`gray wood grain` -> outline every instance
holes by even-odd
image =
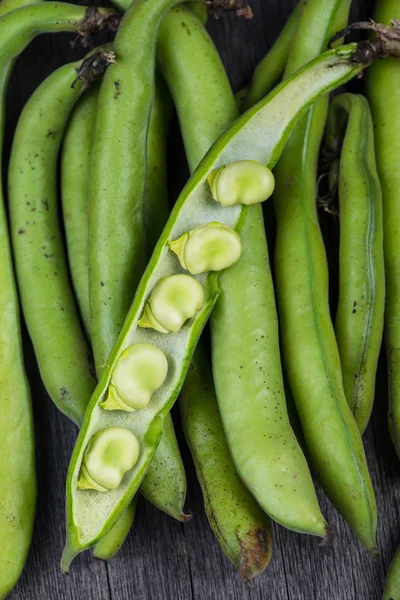
[[[379,534],[380,558],[371,558],[354,538],[344,522],[320,492],[321,507],[331,526],[331,539],[323,545],[316,539],[294,534],[274,525],[273,560],[263,576],[251,584],[241,582],[232,566],[222,553],[208,526],[203,508],[201,494],[187,450],[182,442],[189,481],[188,506],[195,517],[183,526],[142,501],[139,505],[136,523],[119,555],[107,564],[95,560],[87,552],[73,563],[69,577],[62,576],[59,565],[64,539],[64,483],[68,461],[76,434],[76,428],[56,410],[48,398],[40,381],[32,351],[27,340],[26,356],[32,388],[35,414],[39,492],[38,507],[33,544],[23,576],[10,596],[10,600],[58,599],[63,600],[127,600],[134,597],[143,600],[350,600],[380,600],[386,570],[400,538],[400,466],[390,442],[386,423],[387,401],[384,358],[381,362],[373,420],[365,436],[365,444],[380,511]],[[210,23],[209,27],[236,91],[246,84],[255,65],[271,45],[295,1],[291,0],[251,0],[255,15],[252,21],[240,21],[230,14]],[[58,66],[83,55],[82,51],[69,47],[70,35],[39,37],[17,62],[10,85],[7,112],[7,148],[9,148],[16,119],[24,103],[41,80]],[[370,17],[372,0],[353,2],[352,19]],[[176,177],[175,188],[182,183]]]

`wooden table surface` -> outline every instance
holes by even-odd
[[[208,525],[204,512],[201,493],[187,449],[182,445],[188,477],[187,507],[193,512],[193,519],[184,525],[176,522],[143,501],[139,505],[137,519],[126,543],[117,557],[107,563],[95,560],[88,551],[74,560],[69,577],[61,574],[59,563],[64,541],[64,484],[68,462],[76,435],[76,428],[55,409],[41,385],[31,349],[27,341],[27,360],[33,392],[37,448],[38,504],[33,543],[23,576],[10,596],[10,600],[127,600],[131,598],[151,600],[377,600],[381,597],[386,571],[400,538],[400,467],[390,442],[387,427],[387,397],[384,362],[382,358],[373,419],[364,438],[380,513],[378,537],[381,556],[373,559],[353,536],[347,526],[319,491],[321,506],[331,526],[332,538],[322,546],[318,539],[297,535],[274,525],[273,558],[267,571],[251,584],[242,583],[234,569],[222,553]],[[222,56],[235,91],[247,82],[253,68],[272,43],[296,0],[251,0],[255,17],[250,21],[239,20],[231,14],[209,24],[209,29]],[[43,78],[58,66],[83,55],[82,50],[70,48],[71,35],[64,35],[38,37],[18,61],[13,73],[8,100],[7,148],[19,112],[25,101]],[[358,0],[352,13],[352,19],[371,16],[372,0]]]

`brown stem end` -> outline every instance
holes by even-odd
[[[247,19],[251,19],[254,15],[252,10],[247,0],[205,0],[206,5],[209,7],[211,14],[212,12],[217,19],[221,12],[227,12],[225,11],[234,12],[238,17],[243,17]]]
[[[77,30],[77,36],[72,45],[74,45],[79,41],[83,47],[93,47],[93,37],[100,33],[108,31],[112,32],[117,30],[120,23],[121,17],[113,9],[102,9],[100,10],[96,7],[92,6],[87,8],[85,16],[78,25]]]
[[[105,71],[110,64],[115,63],[115,53],[112,51],[107,51],[103,49],[99,49],[83,61],[77,72],[77,76],[71,86],[73,89],[79,80],[83,86],[83,91],[90,87],[93,82],[103,75]]]
[[[393,18],[391,25],[387,25],[370,21],[353,23],[344,29],[335,34],[329,43],[329,47],[337,40],[345,36],[353,30],[367,30],[374,31],[376,35],[372,40],[363,40],[358,43],[356,51],[351,61],[361,64],[367,65],[377,60],[390,56],[400,59],[400,20]]]

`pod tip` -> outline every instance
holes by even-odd
[[[75,547],[68,537],[67,538],[61,560],[61,569],[64,575],[67,575],[69,572],[69,568],[72,561],[77,555],[78,553]]]

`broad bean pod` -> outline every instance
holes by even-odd
[[[22,571],[30,545],[36,504],[36,485],[32,415],[29,388],[24,368],[19,319],[19,310],[8,236],[8,228],[2,195],[2,178],[0,173],[0,235],[2,291],[0,300],[2,315],[7,315],[2,328],[3,337],[1,362],[4,370],[0,383],[0,400],[2,419],[7,436],[2,446],[1,459],[2,499],[0,513],[1,550],[0,555],[0,597],[4,597],[16,583]],[[42,31],[74,31],[85,16],[85,9],[70,5],[51,4],[20,8],[18,2],[9,2],[0,4],[0,156],[3,142],[6,86],[13,61],[36,34]],[[14,439],[20,439],[18,450],[15,447]]]
[[[286,406],[279,347],[278,320],[261,207],[251,207],[241,232],[244,248],[240,261],[220,276],[219,283],[221,294],[211,319],[213,370],[220,411],[232,456],[241,477],[266,512],[279,523],[295,531],[325,536],[326,525],[322,517],[306,461],[291,427]],[[318,8],[315,3],[304,8],[304,16],[300,23],[310,22],[315,34],[313,38],[317,44],[318,36],[325,36],[325,26],[322,20],[322,34],[315,25],[315,11],[321,9],[329,24],[336,12],[338,2]],[[253,432],[250,439],[247,431]],[[267,76],[265,85],[270,84]],[[246,404],[244,398],[250,399]]]
[[[382,194],[376,166],[373,126],[371,115],[367,100],[362,95],[342,94],[334,99],[330,106],[325,138],[327,150],[336,155],[340,153],[339,170],[340,241],[339,262],[339,297],[335,329],[341,363],[344,389],[347,400],[362,434],[367,426],[373,406],[377,365],[382,341],[385,291],[383,247]]]
[[[70,266],[72,271],[78,303],[87,326],[90,327],[88,274],[89,200],[88,191],[91,143],[97,103],[98,90],[96,86],[81,98],[70,118],[62,152],[62,182],[63,208]],[[169,416],[165,423],[164,434],[159,447],[141,486],[141,493],[155,506],[179,520],[187,520],[183,510],[186,494],[186,478],[172,422]],[[148,174],[146,194],[149,203],[154,205],[155,199],[164,200],[165,206],[157,211],[157,215],[147,219],[151,239],[157,238],[162,228],[160,221],[168,212],[165,182],[165,120],[167,116],[162,105],[162,92],[156,92],[150,123],[148,142],[148,155],[151,168]],[[89,395],[86,400],[86,405],[89,400]]]
[[[79,63],[75,63],[58,70],[41,85],[26,106],[19,121],[14,141],[10,167],[10,206],[14,253],[24,314],[39,362],[42,378],[53,400],[62,411],[79,425],[83,420],[86,407],[95,387],[95,379],[91,369],[91,354],[82,330],[71,287],[57,215],[56,170],[59,147],[71,110],[82,92],[82,83],[71,88]],[[176,518],[185,519],[182,511],[186,488],[186,482],[172,425],[160,447],[158,454],[143,482],[142,493],[158,506]],[[121,545],[123,528],[120,523],[116,528],[120,539],[117,548]],[[65,393],[58,394],[61,376],[65,382]],[[133,518],[135,511],[129,510],[122,521],[128,526],[128,514]],[[109,540],[104,542],[109,550],[113,554],[113,543]],[[114,532],[111,537],[116,540],[118,535]],[[166,471],[170,476],[166,482]]]
[[[211,527],[224,552],[238,570],[243,579],[249,579],[261,573],[270,562],[272,541],[269,519],[240,479],[232,460],[226,440],[220,416],[210,367],[203,351],[198,346],[182,388],[179,403],[184,433],[194,461],[198,478],[202,489],[206,513]],[[162,25],[157,48],[157,56],[176,106],[189,164],[192,172],[214,141],[237,115],[236,103],[226,74],[217,51],[199,19],[184,7],[177,7],[169,12]],[[214,116],[210,119],[210,106],[214,107]]]
[[[246,93],[242,108],[243,112],[253,106],[265,96],[279,80],[284,72],[291,48],[296,32],[306,1],[307,0],[299,0],[295,8],[285,24],[274,44],[262,60],[258,63],[253,72],[250,84]]]
[[[166,85],[161,76],[157,74],[156,79],[155,93],[150,116],[147,145],[147,165],[144,210],[144,221],[147,239],[147,248],[150,255],[152,252],[164,227],[170,212],[168,193],[167,162],[167,143],[169,124],[172,114],[172,103]]]
[[[400,66],[398,60],[390,58],[373,66],[367,78],[367,93],[373,118],[375,134],[375,147],[378,172],[382,188],[383,218],[384,252],[386,287],[386,297],[384,333],[388,370],[389,410],[388,418],[390,435],[397,453],[400,458],[400,262],[399,247],[400,227],[398,219],[400,207],[400,173],[398,167],[398,158],[400,150],[400,116],[398,108],[400,100]],[[380,19],[381,23],[389,24],[391,19],[400,19],[400,4],[394,0],[378,0],[374,19]]]
[[[241,477],[260,505],[282,523],[296,529],[325,535],[325,523],[319,509],[313,485],[306,461],[290,427],[286,411],[280,362],[277,321],[272,281],[270,273],[261,207],[251,206],[240,233],[243,245],[243,254],[238,263],[220,275],[219,284],[222,293],[212,317],[213,367],[218,400],[230,450]],[[201,39],[207,36],[198,20],[185,9],[180,7],[170,11],[165,20],[177,25],[176,44],[168,46],[168,37],[161,32],[158,44],[158,60],[176,104],[189,165],[193,171],[212,143],[237,113],[237,107],[226,76],[217,53],[209,41],[199,47]],[[199,439],[196,435],[196,423],[193,416],[186,419],[186,438],[194,437],[191,448],[198,470],[207,470],[209,465],[201,466],[202,448],[196,449]],[[197,372],[205,362],[196,360],[182,388],[182,396],[186,405],[200,378]],[[275,495],[282,482],[281,472],[296,472],[296,485],[290,478],[290,492],[285,487],[277,499]],[[222,429],[216,425],[217,406],[211,411],[211,392],[203,392],[209,399],[210,421],[222,439]],[[208,510],[218,511],[218,504],[224,502],[222,493],[216,497],[211,497],[212,507],[206,502]],[[213,491],[213,485],[203,473],[201,480],[205,495]],[[218,522],[218,517],[213,517],[229,538],[233,521]],[[236,494],[247,496],[231,479],[231,487],[220,486]],[[198,409],[203,425],[208,411]],[[255,361],[242,359],[253,352],[257,355]],[[278,468],[271,459],[272,453],[280,458]],[[243,328],[236,325],[233,332],[231,325],[234,321],[243,323]],[[287,517],[279,518],[279,503]],[[221,439],[221,450],[227,451],[226,441]],[[259,512],[254,508],[254,519],[259,519]],[[209,106],[213,106],[213,117],[209,116]],[[196,404],[193,400],[190,405],[193,414]],[[198,65],[196,69],[189,69],[189,63]],[[279,423],[280,432],[277,437],[276,419]],[[239,564],[241,554],[237,554],[235,563]],[[244,457],[244,438],[248,447]],[[201,390],[195,395],[200,403]],[[219,470],[214,473],[215,478],[222,475]],[[235,473],[233,464],[228,472]],[[252,324],[258,329],[255,336]],[[248,404],[243,401],[247,396],[250,400]],[[260,471],[264,484],[260,485]],[[254,398],[260,398],[259,403],[255,404]],[[229,552],[232,561],[233,546]],[[249,517],[242,515],[244,523]],[[205,371],[204,380],[209,380]],[[230,302],[235,305],[231,311]],[[247,434],[252,431],[251,440]],[[243,436],[240,440],[239,428]],[[211,436],[206,440],[211,444]]]
[[[20,118],[15,136],[10,164],[10,198],[11,230],[14,235],[13,249],[23,310],[36,355],[54,361],[50,369],[42,359],[39,364],[43,381],[55,403],[59,402],[58,389],[50,385],[61,374],[73,384],[71,396],[61,394],[62,411],[79,425],[83,420],[84,412],[95,385],[88,363],[83,360],[91,355],[80,329],[79,318],[70,286],[57,215],[56,172],[58,150],[69,112],[84,89],[82,83],[70,88],[80,62],[64,66],[50,76],[36,91],[27,104]],[[118,551],[131,526],[130,517],[134,518],[134,512],[128,508],[122,519],[102,542],[102,555],[108,550],[109,558]],[[49,357],[49,348],[57,352]],[[54,336],[54,330],[63,337]],[[43,192],[47,196],[43,205]],[[57,345],[57,339],[61,339],[61,345]]]
[[[88,258],[89,236],[89,187],[90,153],[97,108],[99,85],[95,83],[77,103],[69,119],[64,138],[61,155],[61,189],[63,220],[65,231],[68,256],[68,263],[74,290],[80,313],[88,340],[90,340],[91,325],[90,320],[89,287],[89,262]]]
[[[19,290],[24,314],[44,384],[50,396],[60,410],[80,426],[88,402],[96,383],[92,365],[91,352],[82,329],[79,315],[70,282],[68,269],[59,222],[57,203],[57,164],[59,148],[70,112],[83,91],[83,82],[71,87],[80,63],[73,63],[59,69],[42,83],[27,103],[20,117],[14,137],[9,168],[9,199],[12,241]]]
[[[193,458],[198,479],[202,489],[206,513],[211,527],[223,551],[237,569],[243,579],[247,580],[261,573],[267,566],[271,557],[272,537],[269,519],[240,479],[230,454],[217,404],[211,369],[199,345],[195,353],[181,392],[179,403],[185,437]]]
[[[343,48],[326,53],[296,74],[267,98],[237,121],[225,132],[203,160],[178,199],[137,290],[134,301],[87,411],[70,464],[67,483],[67,541],[62,563],[65,571],[75,555],[93,544],[111,528],[138,488],[160,440],[163,420],[177,397],[199,336],[218,296],[217,274],[203,275],[193,279],[203,285],[204,297],[203,307],[189,323],[173,336],[137,326],[155,285],[161,278],[181,272],[174,258],[169,254],[167,242],[177,238],[189,228],[212,221],[217,221],[229,226],[240,227],[246,211],[239,206],[224,209],[212,198],[206,178],[217,168],[240,159],[253,159],[270,166],[275,164],[295,122],[321,94],[326,93],[360,73],[370,62],[372,55],[370,45],[366,45],[367,53],[355,43]],[[137,412],[105,411],[100,406],[107,397],[112,374],[121,354],[135,343],[156,343],[168,358],[170,367],[166,382],[156,391],[147,407]],[[130,429],[139,439],[140,453],[136,466],[126,473],[120,486],[105,493],[80,490],[77,486],[86,449],[91,438],[105,428],[118,425]],[[127,12],[115,39],[115,49],[121,63],[131,55],[133,39],[140,46],[135,54],[135,61],[130,61],[132,79],[138,80],[132,70],[139,68],[143,76],[142,85],[152,84],[155,58],[155,39],[163,14],[174,5],[170,2],[152,3],[151,11],[144,0],[138,0]],[[121,124],[115,130],[128,129],[132,113],[117,111],[119,96],[114,98],[113,88],[119,71],[113,64],[106,74],[102,88],[109,101],[114,103],[110,125],[117,126],[120,114]],[[145,155],[145,134],[135,140]],[[143,129],[147,128],[148,119],[143,119]],[[96,505],[96,522],[92,517]],[[267,130],[269,135],[259,135]],[[288,110],[280,110],[284,104]]]
[[[238,109],[232,93],[229,81],[217,52],[201,21],[182,4],[170,10],[163,20],[157,44],[157,61],[172,94],[178,114],[186,154],[191,172],[197,167],[206,152],[217,138],[238,116]],[[207,68],[199,64],[200,57]],[[194,89],[201,91],[201,93],[192,93]],[[217,86],[220,93],[214,92]]]
[[[2,192],[3,188],[2,174],[0,171],[0,273],[2,284],[0,298],[0,311],[3,316],[1,335],[0,409],[4,435],[0,458],[1,467],[0,478],[1,497],[0,510],[0,598],[5,598],[17,582],[23,570],[31,542],[36,505],[36,481],[34,447],[34,437],[30,389],[25,371],[21,335],[19,306],[11,254],[7,220]],[[3,65],[4,71],[0,86],[0,157],[2,153],[4,130],[4,108],[7,79],[11,65]],[[0,18],[8,12],[19,8],[21,2],[3,0],[0,4]]]
[[[277,183],[274,203],[277,221],[276,256],[276,282],[284,361],[290,385],[302,425],[310,461],[325,492],[359,538],[370,551],[376,551],[376,530],[377,512],[374,494],[359,430],[347,403],[344,392],[339,354],[328,303],[328,273],[325,251],[319,226],[316,204],[317,161],[327,115],[327,101],[323,100],[315,105],[293,133],[275,170]],[[319,52],[336,29],[341,29],[347,20],[349,2],[330,0],[324,2],[310,1],[304,10],[287,69],[287,75]],[[336,20],[343,9],[346,16],[341,23]],[[313,22],[312,30],[319,33],[310,40],[311,18]]]
[[[76,31],[84,26],[89,26],[96,30],[98,26],[96,19],[103,14],[105,28],[111,17],[111,28],[115,25],[115,14],[109,10],[105,9],[88,16],[85,8],[67,4],[41,3],[15,10],[0,19],[0,85],[2,89],[2,102],[4,106],[5,89],[12,62],[30,41],[40,32]],[[87,365],[87,374],[84,380],[84,386],[89,398],[94,381],[90,371],[86,341],[82,338],[80,345],[81,350],[76,353],[72,365],[66,360],[61,349],[54,348],[47,354],[37,354],[40,368],[47,371],[49,377],[46,386],[50,395],[62,410],[69,412],[72,419],[78,422],[80,414],[83,414],[87,398],[84,402],[85,390],[82,390],[82,395],[79,399],[81,382],[75,389],[65,382],[71,381],[65,372],[71,369],[72,379],[75,367],[79,368],[79,364]],[[44,319],[42,325],[47,324],[50,345],[55,341],[58,346],[51,324],[39,303],[38,310]],[[80,336],[80,325],[73,299],[71,298],[72,311],[74,315],[71,319],[73,332]],[[65,318],[66,330],[66,336],[63,341],[67,342],[69,335],[69,321]],[[58,370],[53,370],[54,361],[60,361]],[[51,254],[42,247],[42,258],[47,260],[44,254]],[[51,277],[57,277],[57,269],[52,269]],[[45,332],[38,326],[40,336],[46,337]],[[51,245],[52,241],[43,239],[43,244]],[[35,318],[32,318],[31,328],[35,328]],[[42,207],[43,211],[47,200],[44,196]],[[61,247],[61,240],[56,240],[55,245]],[[51,129],[49,137],[50,145],[53,131]],[[26,223],[20,225],[23,233]],[[29,205],[25,203],[25,207],[29,210]],[[57,311],[60,312],[63,302]],[[33,153],[32,160],[36,158]],[[32,271],[28,276],[32,277]]]
[[[139,150],[145,143],[142,138],[138,144],[139,136],[147,135],[150,114],[149,107],[154,88],[154,73],[144,73],[145,63],[140,57],[148,46],[126,38],[120,42],[120,59],[115,67],[115,81],[103,85],[100,95],[99,112],[94,137],[92,155],[90,237],[90,276],[89,280],[93,347],[96,369],[99,373],[104,367],[123,324],[138,282],[146,264],[146,234],[144,210],[144,199],[146,176],[146,156]],[[118,0],[115,4],[125,11],[130,4],[124,0]],[[164,0],[169,8],[184,0]],[[123,111],[127,111],[124,127],[118,127]],[[128,57],[133,56],[138,65],[134,70]],[[124,165],[122,177],[118,165]],[[163,24],[162,31],[169,28]],[[138,67],[143,64],[141,74]],[[128,117],[136,114],[136,119]]]

